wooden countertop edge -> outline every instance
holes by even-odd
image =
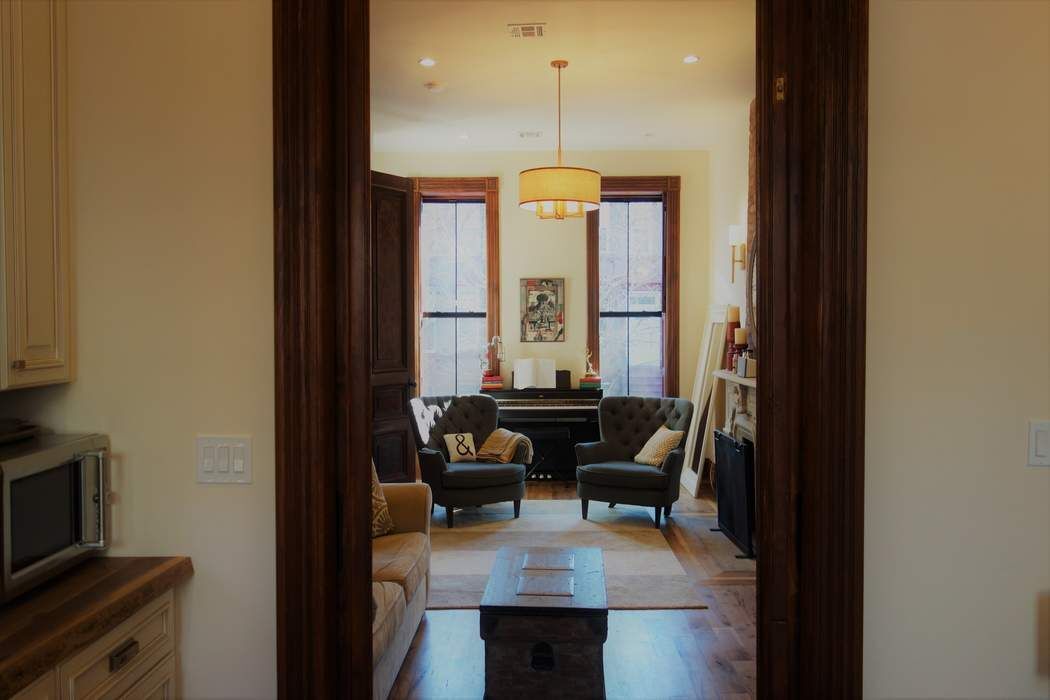
[[[156,597],[188,580],[193,574],[192,560],[186,556],[164,557],[144,575],[129,580],[108,592],[106,601],[77,612],[55,627],[50,634],[11,657],[0,661],[0,698],[10,697],[29,685],[61,662],[85,648],[134,614],[137,610]],[[39,623],[44,624],[57,615],[52,611],[40,616]]]

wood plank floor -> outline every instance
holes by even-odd
[[[714,506],[710,493],[695,499],[683,493],[662,531],[685,570],[694,578],[699,595],[710,607],[706,610],[610,611],[609,634],[604,650],[607,698],[717,698],[723,700],[742,700],[755,695],[755,607],[756,591],[754,567],[747,563],[733,564],[724,554],[716,557],[700,543],[701,536],[708,538]],[[427,611],[391,693],[390,698],[482,698],[484,691],[484,647],[479,635],[479,613],[475,610]],[[526,499],[576,499],[574,482],[529,482]]]

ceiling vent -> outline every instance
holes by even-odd
[[[519,39],[542,38],[545,32],[545,23],[515,23],[507,25],[508,33],[511,38]]]
[[[519,131],[519,138],[524,139],[536,139],[542,137],[542,131]]]

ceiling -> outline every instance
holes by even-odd
[[[553,150],[555,142],[556,73],[548,64],[557,57],[570,61],[563,74],[563,139],[565,150],[653,149],[706,149],[717,144],[720,132],[747,117],[747,106],[754,93],[755,25],[753,0],[563,0],[551,3],[505,0],[373,0],[371,11],[372,130],[374,151],[446,151]],[[511,38],[508,23],[545,23],[543,38]],[[424,56],[438,61],[429,69],[417,62]],[[691,53],[701,59],[690,66],[681,59]],[[439,83],[437,92],[425,88],[427,81]]]

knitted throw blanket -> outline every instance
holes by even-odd
[[[527,436],[498,427],[485,441],[477,453],[477,461],[507,463],[512,462],[519,445],[523,444],[526,448],[525,455],[523,462],[527,464],[532,462],[533,454],[533,445]]]

